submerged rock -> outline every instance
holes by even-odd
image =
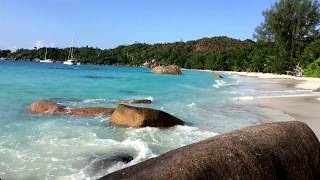
[[[59,113],[64,112],[65,108],[65,106],[60,105],[56,103],[46,100],[41,100],[36,102],[35,102],[28,106],[27,109],[32,112],[37,113]]]
[[[313,132],[306,124],[296,121],[273,123],[251,127],[225,134],[219,135],[210,139],[174,150],[157,157],[113,173],[112,173],[100,179],[106,180],[111,179],[174,179],[258,179],[262,180],[277,179],[294,179],[298,180],[305,179],[320,179],[320,145],[319,141]]]
[[[83,76],[84,78],[93,79],[115,79],[115,77],[109,76],[93,76],[89,75],[87,76]]]
[[[214,79],[220,79],[225,78],[221,75],[215,75],[211,77]]]
[[[124,163],[126,164],[130,162],[134,159],[132,156],[128,155],[119,155],[115,156],[101,159],[95,159],[89,163],[89,164],[85,170],[86,174],[91,175],[89,176],[94,176],[103,172],[107,169],[110,168],[120,162]]]
[[[129,105],[119,104],[117,109],[116,109],[112,115],[112,119],[110,123],[116,125],[137,128],[150,126],[151,127],[171,127],[177,125],[183,125],[184,123],[183,121],[165,112],[158,110],[146,108],[127,106]]]
[[[91,107],[87,108],[79,108],[69,109],[67,112],[70,114],[80,116],[92,116],[107,115],[111,115],[114,111],[116,109],[112,108],[108,108],[96,107]]]
[[[155,67],[152,69],[152,73],[159,74],[166,74],[181,75],[182,73],[181,69],[178,66],[174,65],[171,65],[167,66],[159,66]]]
[[[122,100],[117,103],[119,104],[151,104],[152,102],[152,100],[146,99],[142,99],[138,100]]]

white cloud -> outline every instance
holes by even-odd
[[[17,46],[15,45],[10,47],[9,46],[9,50],[12,50],[10,51],[15,52],[17,50]]]
[[[45,47],[49,47],[53,48],[56,47],[56,43],[50,42],[52,43],[45,43],[45,42],[41,40],[37,40],[34,45],[34,47],[38,48],[37,49]]]
[[[49,47],[53,48],[56,47],[56,43],[51,43],[50,42]]]
[[[37,49],[41,48],[45,46],[44,42],[41,40],[37,40],[35,44],[34,43],[34,47],[38,48]]]

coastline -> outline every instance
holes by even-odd
[[[239,104],[259,107],[266,108],[274,110],[278,110],[290,116],[295,120],[303,122],[307,124],[314,132],[320,140],[320,119],[319,121],[320,113],[320,93],[314,92],[309,95],[293,95],[278,97],[269,97],[247,98],[239,98],[237,101]],[[248,78],[267,79],[267,80],[276,81],[281,84],[285,80],[290,80],[291,87],[297,90],[302,90],[300,89],[309,90],[314,90],[320,87],[320,78],[297,77],[286,75],[280,75],[268,73],[258,73],[236,72],[221,72],[211,71],[218,73],[226,73],[230,75],[234,75],[241,76]],[[275,123],[280,120],[274,119]],[[280,86],[277,88],[281,90]]]
[[[224,71],[206,70],[196,69],[186,69],[182,68],[182,70],[187,70],[203,72],[222,73],[228,74],[229,75],[233,75],[240,76],[257,78],[268,79],[287,79],[296,80],[295,87],[300,89],[313,90],[320,88],[320,78],[306,77],[299,77],[288,75],[277,74],[271,73],[249,72],[226,71]]]
[[[228,71],[224,71],[224,73],[227,73],[231,75],[236,75],[241,76],[252,77],[268,79],[290,79],[295,80],[297,81],[295,85],[295,87],[301,89],[314,90],[320,87],[320,78],[304,77],[297,77],[288,75],[284,75],[269,73],[248,72],[242,72]],[[216,72],[218,71],[214,71],[212,72]]]

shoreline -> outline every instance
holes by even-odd
[[[320,88],[320,78],[304,77],[299,77],[288,75],[284,75],[269,73],[248,72],[243,72],[227,71],[221,71],[223,72],[232,75],[244,76],[249,77],[253,77],[267,79],[288,79],[297,80],[297,82],[295,85],[295,87],[300,89],[315,90],[319,88]],[[218,72],[216,71],[211,71],[214,72]]]
[[[244,97],[240,97],[236,100],[238,104],[266,108],[279,111],[290,116],[295,120],[300,121],[305,123],[313,130],[319,140],[320,138],[320,120],[318,120],[320,116],[320,93],[316,92],[311,92],[320,87],[320,78],[297,77],[286,75],[280,75],[268,73],[258,73],[236,72],[215,72],[218,73],[225,73],[231,75],[235,75],[246,78],[264,79],[265,80],[278,83],[276,86],[269,84],[277,90],[283,90],[281,86],[289,85],[283,82],[289,79],[293,89],[298,90],[310,90],[311,94],[292,95],[276,96],[270,96]],[[274,122],[279,122],[279,120],[275,119]]]
[[[234,75],[248,77],[252,77],[266,79],[290,79],[300,81],[299,83],[296,83],[295,87],[300,89],[313,90],[320,89],[320,78],[308,77],[299,77],[288,75],[278,74],[270,73],[252,72],[248,72],[228,71],[220,71],[212,70],[192,69],[188,69],[180,68],[183,70],[188,70],[202,72],[222,73],[224,73],[230,75]]]
[[[266,108],[275,110],[279,110],[284,113],[290,116],[296,120],[306,123],[314,132],[320,140],[320,119],[319,121],[320,113],[320,94],[313,96],[307,96],[285,97],[274,97],[259,99],[247,100],[243,100],[238,103],[245,105],[249,105]],[[280,120],[274,120],[277,122]]]

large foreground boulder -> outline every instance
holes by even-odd
[[[177,125],[183,125],[184,123],[183,121],[165,112],[158,110],[146,108],[127,106],[129,105],[119,104],[117,109],[113,112],[112,117],[111,124],[122,126],[137,128],[150,126],[148,127],[171,127]]]
[[[100,179],[108,180],[111,179],[130,179],[134,180],[151,179],[257,179],[261,180],[280,179],[288,179],[299,180],[306,179],[315,180],[320,179],[320,145],[319,141],[313,132],[306,124],[296,121],[267,124],[251,127],[225,134],[220,135],[204,141],[190,145],[171,151],[160,156],[110,174]]]
[[[174,65],[171,65],[167,66],[158,66],[152,69],[152,73],[159,74],[168,74],[177,75],[181,75],[182,73],[181,69],[178,66]]]
[[[32,112],[37,113],[59,113],[64,112],[65,108],[65,106],[60,105],[56,103],[46,100],[41,100],[36,102],[35,102],[28,106],[27,109]]]

